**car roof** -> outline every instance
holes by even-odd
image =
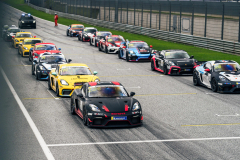
[[[230,60],[217,60],[212,62],[214,62],[214,64],[219,63],[238,63],[236,61]]]
[[[12,26],[7,29],[19,29],[19,28],[15,26]]]
[[[24,41],[27,40],[43,40],[40,38],[25,38]]]
[[[177,52],[182,51],[180,52],[185,52],[187,51],[176,49],[172,49],[168,50],[164,50],[162,51],[169,52]]]
[[[85,26],[82,24],[70,24],[73,25],[80,25]]]
[[[91,27],[85,27],[85,29],[95,29],[97,28]]]
[[[53,43],[37,43],[34,45],[40,45],[47,44],[56,45]]]
[[[80,63],[69,63],[65,64],[61,64],[60,65],[59,64],[60,68],[66,66],[66,67],[69,66],[80,66],[89,68],[86,64]]]
[[[114,81],[99,81],[97,82],[88,82],[89,87],[90,86],[94,86],[107,85],[121,85],[122,87],[122,84],[118,82]]]
[[[133,40],[128,43],[140,42],[144,42],[146,41],[138,40]]]
[[[109,32],[112,33],[110,31],[97,31],[100,32]]]
[[[112,36],[108,36],[111,37],[120,37],[120,35],[110,35]]]
[[[31,32],[17,32],[19,35],[19,33],[22,34],[24,33],[31,34]]]

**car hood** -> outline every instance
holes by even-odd
[[[63,63],[42,63],[43,66],[48,70],[56,69],[57,65],[60,64],[65,64]]]
[[[219,76],[223,76],[227,78],[228,80],[233,81],[240,81],[240,72],[233,72],[227,71],[229,72],[219,72]]]
[[[99,109],[104,111],[103,106],[106,106],[108,108],[109,112],[125,112],[125,105],[128,105],[128,110],[129,112],[132,108],[132,106],[133,98],[129,97],[118,97],[114,98],[89,98],[89,104],[93,104],[97,106]]]
[[[165,60],[171,61],[176,65],[182,67],[180,66],[186,67],[190,66],[194,66],[194,64],[195,60],[193,59],[167,59]]]
[[[140,47],[136,48],[130,48],[127,50],[132,51],[137,54],[144,53],[150,53],[150,48]]]
[[[57,50],[38,50],[36,51],[35,49],[34,53],[41,54],[46,52],[53,53],[59,53],[61,51]]]
[[[74,83],[79,82],[91,82],[96,78],[100,79],[96,76],[94,75],[64,75],[66,76],[62,75],[58,77],[60,78],[58,79],[62,79],[68,82],[68,84],[74,86]]]
[[[28,44],[26,45],[23,46],[26,47],[29,49],[35,46],[33,45],[35,44]]]

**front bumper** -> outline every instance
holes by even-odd
[[[175,75],[184,74],[193,74],[194,68],[194,66],[189,67],[185,67],[173,66],[168,66],[169,71],[168,74],[170,74],[174,75],[175,73]]]
[[[28,57],[29,55],[29,50],[24,50],[23,52],[23,56]]]
[[[151,61],[151,59],[154,54],[149,55],[151,54],[139,55],[135,55],[129,54],[131,55],[127,57],[129,57],[129,61],[141,61],[139,60],[146,61]]]
[[[119,113],[103,113],[103,115],[95,115],[96,111],[95,113],[88,113],[88,122],[90,127],[105,127],[103,128],[112,127],[130,127],[143,125],[142,124],[143,119],[142,114],[139,113],[139,112],[136,114],[132,114],[132,112],[124,113],[124,115],[122,116],[116,115]],[[113,120],[112,116],[113,117],[125,117],[126,115],[126,120]]]
[[[21,27],[36,27],[36,23],[21,23]]]
[[[240,82],[218,82],[218,92],[223,93],[240,93]]]
[[[75,88],[76,89],[81,89],[82,86],[74,86],[76,87],[72,86],[59,85],[59,96],[66,97],[70,97],[72,94]]]
[[[83,41],[85,41],[89,42],[90,41],[90,37],[83,37]]]
[[[20,42],[16,42],[15,40],[14,44],[14,48],[18,48]]]
[[[6,39],[6,41],[10,41],[8,42],[12,41],[12,36],[7,36]]]
[[[120,47],[119,47],[111,46],[113,47],[108,47],[108,53],[113,53],[113,54],[118,52]]]
[[[80,34],[77,32],[72,32],[72,36],[76,36],[76,37]]]
[[[48,80],[49,76],[49,74],[50,70],[42,70],[37,73],[40,80]]]

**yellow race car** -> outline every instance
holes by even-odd
[[[60,64],[55,68],[57,69],[52,69],[49,74],[48,85],[49,90],[51,90],[51,89],[55,91],[57,96],[65,96],[69,97],[73,93],[74,89],[79,88],[81,88],[84,83],[89,82],[96,82],[100,81],[99,77],[95,76],[97,74],[97,70],[92,73],[90,69],[86,64],[76,63],[67,63],[65,64]]]
[[[43,42],[41,38],[25,38],[23,42],[19,43],[18,51],[18,55],[19,53],[22,57],[27,56],[29,56],[29,52],[30,48],[35,47],[33,46],[37,43],[41,43]]]
[[[25,38],[33,38],[32,34],[29,32],[17,32],[15,36],[12,36],[13,40],[12,38],[12,45],[14,48],[18,48],[19,42],[20,44],[23,40],[24,41]]]

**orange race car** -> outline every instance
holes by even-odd
[[[83,31],[84,27],[84,25],[80,24],[72,24],[68,26],[66,33],[66,35],[71,37],[76,36],[78,36],[81,31]]]

